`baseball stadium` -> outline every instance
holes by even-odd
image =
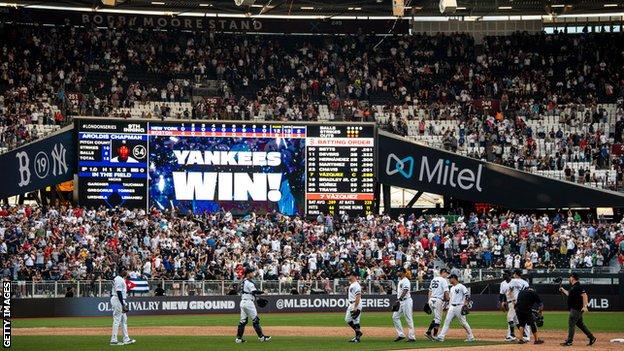
[[[618,0],[39,0],[0,1],[0,274],[2,282],[3,348],[18,350],[237,350],[305,351],[450,349],[491,350],[624,350],[624,1]]]

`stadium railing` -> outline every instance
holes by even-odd
[[[109,297],[112,289],[112,284],[110,280],[58,280],[33,282],[29,281],[12,281],[12,291],[15,298],[49,298],[64,297],[69,287],[73,288],[74,297]],[[203,280],[199,281],[154,279],[156,280],[147,280],[149,287],[147,292],[130,292],[131,296],[152,295],[158,286],[162,287],[168,296],[203,296],[237,294],[239,281],[217,280]],[[256,285],[268,294],[345,294],[350,283],[345,279],[327,279],[310,281],[258,280]],[[563,277],[573,271],[588,274],[596,274],[596,278],[589,278],[588,283],[599,284],[617,284],[616,278],[617,268],[611,267],[597,267],[589,269],[537,269],[523,272],[537,277],[535,283],[550,283],[557,277]],[[464,283],[471,283],[496,279],[500,279],[502,275],[502,269],[479,269],[469,270],[463,269],[456,272]],[[365,294],[390,294],[395,292],[396,280],[370,280],[366,279],[361,282]],[[430,277],[412,280],[412,290],[416,292],[428,289]],[[610,273],[615,278],[610,278],[604,275]]]

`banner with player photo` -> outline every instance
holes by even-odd
[[[145,207],[146,197],[147,171],[147,146],[146,124],[134,121],[98,121],[76,120],[76,127],[78,155],[77,162],[79,193],[79,203],[84,206],[91,207],[98,207],[104,205],[110,208],[121,206],[128,207]]]

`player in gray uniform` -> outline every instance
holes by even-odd
[[[510,304],[511,296],[509,287],[509,283],[511,280],[511,275],[509,271],[505,271],[503,276],[504,280],[501,283],[499,293],[499,302],[502,309],[506,311],[508,326],[506,341],[516,341],[515,332],[515,328],[518,323],[513,303]]]
[[[449,308],[447,313],[443,327],[439,335],[433,340],[440,341],[444,341],[446,335],[450,327],[450,325],[453,319],[457,318],[466,331],[467,335],[467,339],[465,341],[470,342],[475,341],[475,339],[471,329],[466,319],[466,315],[462,314],[462,310],[465,306],[469,306],[470,300],[470,294],[467,288],[463,284],[459,283],[457,275],[451,274],[449,278],[451,284]]]
[[[360,320],[362,308],[361,291],[361,287],[358,281],[358,275],[355,271],[350,273],[349,280],[350,284],[348,290],[348,306],[345,317],[345,320],[349,326],[355,331],[355,337],[348,342],[359,343],[363,334],[361,331]]]
[[[449,284],[447,279],[449,272],[445,267],[440,270],[440,275],[432,280],[430,284],[428,296],[428,303],[432,311],[433,319],[431,322],[425,335],[429,340],[433,340],[437,335],[442,320],[442,316],[445,304],[445,303],[449,301]]]
[[[508,298],[508,306],[510,311],[513,316],[513,320],[517,323],[518,321],[515,310],[515,306],[519,293],[523,290],[528,288],[529,286],[528,282],[522,279],[522,270],[516,269],[513,273],[512,278],[508,284],[508,290],[507,294]],[[524,326],[524,333],[523,338],[526,342],[530,340],[530,328],[528,326]]]
[[[244,279],[241,284],[240,321],[238,325],[237,335],[235,342],[240,343],[246,342],[243,338],[245,327],[249,319],[251,319],[253,327],[258,337],[261,342],[269,341],[272,337],[264,335],[260,323],[255,304],[256,296],[262,294],[263,292],[257,289],[252,280],[255,276],[255,272],[251,268],[247,268],[244,275]]]
[[[392,318],[395,329],[398,335],[394,341],[397,342],[405,339],[404,331],[401,322],[401,316],[405,317],[408,328],[408,337],[407,342],[415,342],[415,335],[413,319],[413,301],[411,297],[411,282],[407,278],[405,269],[400,269],[397,273],[399,277],[399,281],[397,285],[397,299],[399,303],[399,310],[393,312]]]

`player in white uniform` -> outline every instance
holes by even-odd
[[[515,333],[515,329],[518,322],[515,313],[514,305],[512,301],[511,303],[512,297],[511,291],[509,288],[509,283],[511,280],[511,275],[509,271],[504,271],[504,279],[501,283],[499,293],[499,302],[502,309],[507,311],[506,315],[507,315],[508,328],[507,330],[506,341],[516,341]]]
[[[355,337],[348,342],[358,343],[361,341],[362,331],[361,333],[360,321],[362,308],[361,291],[361,287],[358,281],[358,276],[355,271],[350,274],[349,279],[350,284],[348,290],[348,306],[345,317],[345,320],[349,326],[355,331]]]
[[[127,275],[127,270],[122,266],[118,268],[118,274],[113,281],[113,287],[111,293],[111,304],[113,312],[113,320],[112,333],[110,343],[110,345],[124,345],[136,343],[136,340],[130,338],[128,334],[127,321],[127,314],[128,310],[126,298],[127,298],[127,288],[125,278]],[[122,343],[118,342],[118,330],[121,325],[123,339]]]
[[[244,275],[244,279],[241,285],[240,319],[235,342],[240,343],[246,342],[243,338],[245,327],[249,320],[251,319],[253,327],[258,337],[261,342],[269,341],[272,337],[264,335],[260,323],[260,319],[258,316],[255,304],[256,296],[262,294],[263,292],[257,289],[252,280],[255,276],[255,272],[251,268],[247,268]]]
[[[408,328],[408,342],[415,342],[415,333],[413,319],[413,301],[411,297],[411,284],[409,280],[406,276],[406,272],[404,269],[400,269],[397,273],[399,277],[399,281],[397,285],[397,299],[399,303],[399,310],[393,312],[392,318],[395,329],[398,335],[394,341],[397,342],[405,339],[405,336],[401,321],[401,316],[405,317]]]
[[[457,318],[466,331],[467,335],[467,339],[465,341],[470,342],[475,341],[471,328],[466,320],[466,316],[461,313],[463,306],[468,306],[470,299],[470,294],[467,288],[463,284],[459,283],[458,278],[455,274],[450,274],[449,279],[451,284],[449,308],[445,320],[444,325],[439,335],[434,339],[437,341],[444,341],[445,337],[448,332],[451,323],[454,318]]]
[[[513,273],[512,278],[508,284],[508,306],[509,310],[514,312],[510,312],[513,316],[513,320],[517,323],[518,320],[516,316],[515,308],[515,304],[517,299],[520,292],[521,291],[529,287],[529,283],[522,278],[522,270],[516,269]],[[523,338],[526,342],[530,340],[530,328],[528,326],[524,326],[524,334]]]
[[[447,279],[449,272],[445,267],[440,270],[440,275],[432,280],[429,288],[428,299],[428,303],[432,311],[433,319],[431,322],[425,335],[430,341],[437,335],[442,320],[442,316],[445,304],[449,299],[449,285]]]

